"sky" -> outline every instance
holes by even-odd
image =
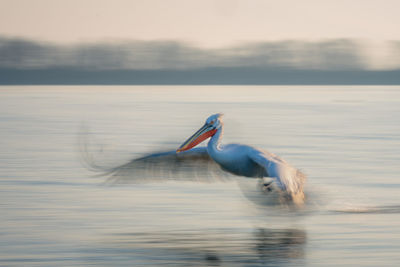
[[[204,47],[219,47],[247,42],[283,40],[314,40],[343,38],[366,39],[376,42],[400,39],[400,1],[396,0],[283,0],[277,1],[261,0],[95,0],[0,0],[0,35],[10,37],[20,37],[62,43],[87,42],[103,40],[177,40]]]

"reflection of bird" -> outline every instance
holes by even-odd
[[[259,228],[252,231],[246,228],[218,229],[201,228],[201,229],[193,228],[189,230],[182,229],[178,231],[162,229],[161,231],[119,233],[108,235],[106,242],[95,245],[95,253],[104,251],[102,245],[115,248],[109,251],[116,257],[130,257],[137,260],[140,253],[140,259],[145,259],[150,263],[158,263],[159,255],[170,255],[162,260],[174,266],[288,266],[302,266],[307,238],[307,232],[301,229],[281,229]]]
[[[207,119],[205,124],[199,130],[180,146],[179,150],[152,154],[141,158],[135,159],[123,165],[109,169],[107,173],[110,174],[112,179],[120,181],[130,179],[136,180],[148,176],[149,172],[155,176],[161,173],[159,179],[166,179],[166,172],[174,173],[173,179],[179,179],[178,175],[174,175],[180,170],[195,170],[196,174],[213,170],[217,170],[216,163],[225,171],[235,175],[256,178],[263,178],[261,185],[264,191],[272,191],[276,190],[282,192],[285,196],[298,203],[303,201],[304,197],[303,190],[303,185],[305,181],[305,176],[298,170],[279,157],[271,153],[245,145],[235,144],[221,145],[220,142],[222,137],[223,129],[222,114],[214,114]],[[192,180],[213,179],[210,175],[193,175]],[[208,138],[211,138],[207,147],[193,148]],[[217,175],[218,179],[230,178],[227,175]],[[134,172],[141,172],[138,176]],[[142,172],[146,171],[146,175]]]

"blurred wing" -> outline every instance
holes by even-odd
[[[257,150],[249,155],[251,159],[260,166],[264,168],[268,174],[269,177],[276,179],[276,183],[280,189],[292,195],[293,196],[298,195],[303,196],[303,187],[305,180],[305,175],[295,168],[290,165],[285,161],[279,157],[273,154],[266,151]]]
[[[212,182],[219,181],[225,181],[229,180],[230,175],[220,169],[220,167],[208,155],[206,147],[199,147],[184,152],[176,153],[176,151],[171,151],[155,153],[134,159],[124,164],[111,168],[105,169],[95,165],[91,165],[91,169],[102,173],[99,175],[108,177],[107,181],[113,183],[144,183],[148,182],[173,180],[186,181]]]

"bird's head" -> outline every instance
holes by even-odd
[[[212,116],[208,117],[204,125],[194,134],[181,145],[177,150],[177,152],[180,152],[188,150],[194,147],[210,137],[211,137],[217,133],[223,125],[223,123],[222,119],[223,115],[222,113],[217,113],[219,114],[210,115]]]
[[[209,125],[213,127],[218,130],[219,129],[222,127],[223,123],[223,118],[224,114],[222,113],[218,113],[210,116],[206,119],[205,125]]]

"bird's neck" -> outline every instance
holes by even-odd
[[[221,152],[221,150],[220,143],[222,138],[223,132],[223,127],[219,128],[214,136],[212,136],[212,137],[208,143],[207,148],[209,154],[216,162],[218,158],[218,157]]]

